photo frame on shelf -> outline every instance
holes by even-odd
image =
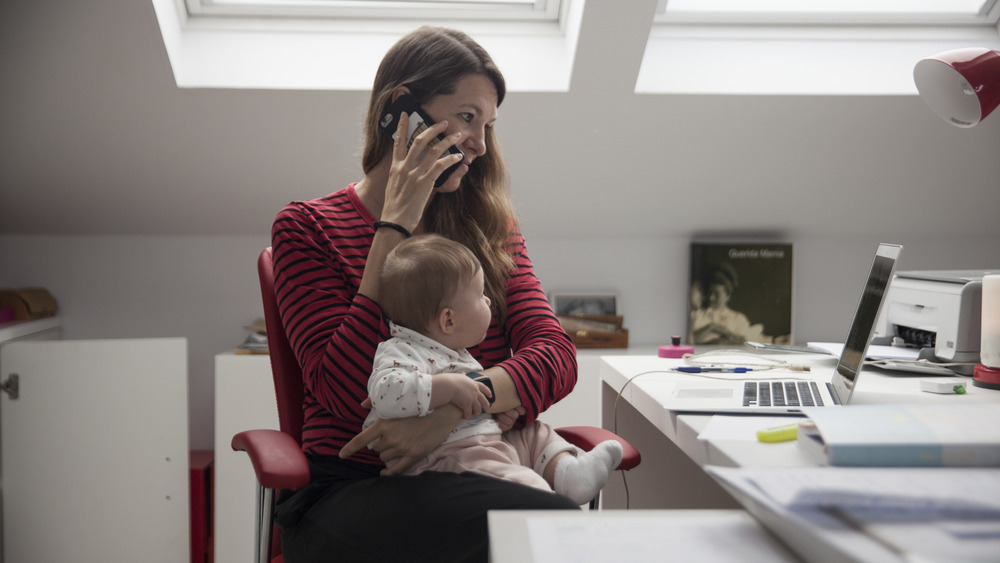
[[[628,329],[623,326],[624,319],[619,313],[619,302],[618,293],[611,291],[594,291],[590,292],[553,292],[548,295],[554,311],[563,327],[578,348],[628,348]]]
[[[598,292],[551,292],[549,298],[555,314],[559,316],[599,316],[618,315],[619,301],[617,293],[613,292]]]

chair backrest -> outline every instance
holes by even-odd
[[[275,294],[272,250],[269,246],[263,250],[258,259],[258,266],[267,335],[267,339],[278,411],[280,431],[288,434],[301,443],[303,420],[303,379],[301,369],[287,338],[281,319]]]

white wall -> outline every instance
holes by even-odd
[[[263,314],[256,272],[256,257],[269,242],[267,237],[237,236],[24,236],[0,235],[0,255],[3,259],[0,287],[44,286],[57,298],[63,320],[63,339],[170,337],[188,338],[189,436],[193,449],[213,448],[214,402],[214,355],[236,347],[248,333],[242,327]],[[93,388],[93,393],[115,393],[114,389]],[[125,400],[142,400],[142,397],[121,397]]]
[[[687,330],[688,252],[689,239],[684,236],[654,239],[619,238],[529,239],[529,251],[536,265],[536,271],[547,290],[572,289],[618,290],[626,327],[630,329],[630,344],[636,346],[667,344],[672,334],[685,335]],[[883,239],[869,235],[821,236],[810,235],[786,237],[794,244],[793,330],[796,343],[811,341],[843,341],[878,242],[900,243],[905,247],[898,267],[903,270],[922,269],[1000,269],[1000,242],[995,238],[930,238],[911,233],[902,233]]]

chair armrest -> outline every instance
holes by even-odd
[[[308,463],[298,443],[289,435],[277,430],[259,429],[240,432],[233,437],[231,446],[235,451],[247,451],[258,481],[265,489],[297,489],[309,484],[309,470]]]
[[[641,461],[641,454],[634,446],[612,432],[598,427],[580,426],[561,427],[555,430],[563,439],[584,450],[588,451],[601,442],[609,440],[616,440],[623,446],[623,458],[617,469],[622,470],[628,470],[637,466]]]

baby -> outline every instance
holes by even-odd
[[[391,338],[378,346],[368,389],[373,408],[363,426],[368,427],[378,418],[401,418],[425,415],[444,404],[455,404],[465,415],[442,444],[403,474],[414,475],[425,471],[474,472],[560,493],[583,505],[599,492],[622,459],[622,445],[615,440],[604,441],[586,453],[559,437],[550,426],[537,421],[523,428],[504,431],[487,411],[494,400],[490,378],[479,373],[483,368],[466,349],[483,341],[492,318],[489,298],[485,296],[483,271],[475,255],[465,246],[435,234],[409,238],[394,249],[387,258],[380,278],[379,295],[384,314],[390,319]]]

